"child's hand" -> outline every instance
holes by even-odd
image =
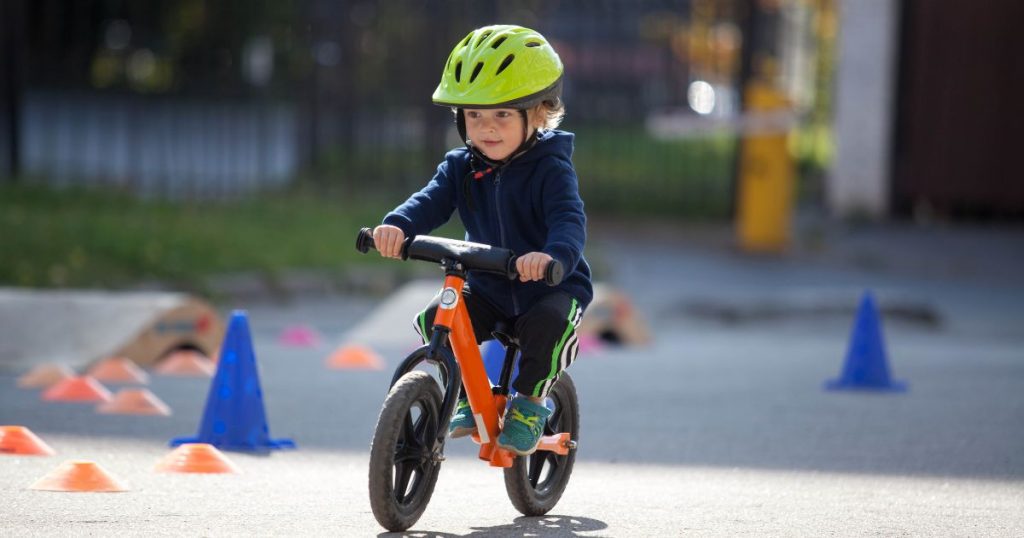
[[[378,225],[373,232],[374,245],[383,257],[396,258],[401,258],[401,248],[405,238],[404,233],[400,228],[390,225]]]
[[[517,258],[516,263],[516,268],[521,282],[538,281],[544,279],[545,273],[548,263],[552,260],[551,256],[542,252],[531,252]]]

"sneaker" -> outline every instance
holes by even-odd
[[[524,397],[517,397],[512,401],[512,405],[505,416],[503,429],[497,440],[498,446],[520,455],[529,455],[536,451],[540,439],[543,434],[546,421],[551,414],[550,410],[543,405],[535,403]]]
[[[460,438],[474,433],[477,429],[476,423],[467,399],[459,399],[457,403],[455,413],[450,422],[449,427],[449,436],[453,438]]]

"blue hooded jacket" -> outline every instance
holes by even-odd
[[[471,153],[466,147],[449,151],[430,182],[384,218],[383,223],[400,227],[408,238],[428,233],[447,222],[456,209],[466,229],[466,240],[510,249],[517,255],[538,251],[546,253],[563,265],[566,277],[554,289],[539,281],[525,283],[489,273],[471,272],[468,278],[470,288],[511,317],[524,313],[540,298],[556,289],[569,293],[584,309],[593,297],[590,267],[582,255],[586,237],[586,218],[575,172],[571,162],[574,135],[568,132],[552,130],[543,132],[531,148],[494,172],[479,174],[479,180],[471,172]]]

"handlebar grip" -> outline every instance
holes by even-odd
[[[548,264],[545,270],[544,281],[548,286],[556,286],[561,283],[564,277],[564,267],[558,260],[552,259]]]
[[[564,267],[558,260],[552,259],[545,268],[544,276],[543,280],[546,285],[553,287],[561,283],[564,277]],[[509,278],[514,280],[518,278],[519,274],[516,268],[516,263],[518,258],[514,256],[508,260],[508,268],[507,273]]]
[[[356,242],[356,249],[361,253],[365,254],[371,249],[376,249],[374,242],[371,228],[364,227],[360,229]]]

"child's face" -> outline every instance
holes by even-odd
[[[489,158],[496,161],[502,161],[511,155],[524,141],[524,119],[517,109],[465,109],[464,111],[468,138],[476,148]]]

